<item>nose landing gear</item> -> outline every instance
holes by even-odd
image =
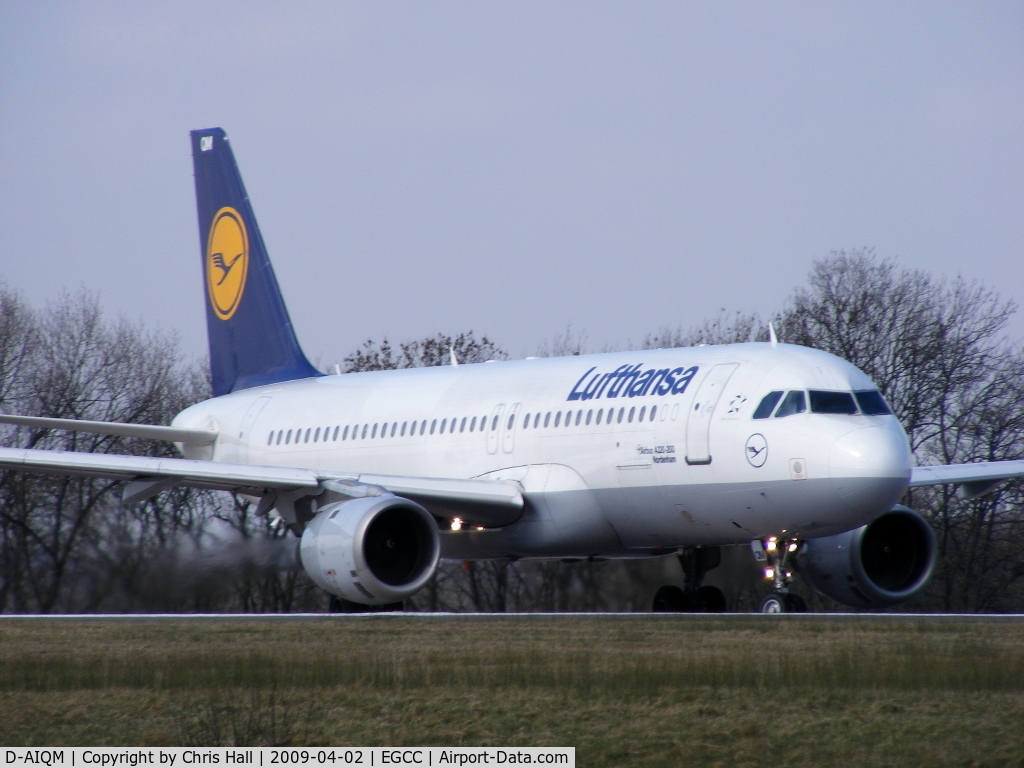
[[[790,594],[789,587],[793,575],[787,568],[787,558],[799,550],[800,542],[794,538],[769,537],[767,540],[755,539],[751,541],[751,548],[756,560],[765,563],[764,576],[772,580],[774,589],[761,600],[759,607],[760,613],[800,613],[808,611],[806,603],[800,595]]]

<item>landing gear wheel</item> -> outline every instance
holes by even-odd
[[[787,613],[792,611],[790,597],[787,593],[772,592],[766,595],[760,602],[759,609],[760,613],[770,614]]]
[[[679,612],[684,611],[687,601],[683,590],[676,586],[668,585],[658,589],[654,598],[652,609],[653,612]]]
[[[722,613],[726,611],[726,600],[724,594],[719,588],[712,586],[704,586],[697,590],[696,596],[701,604],[701,611],[709,613]]]

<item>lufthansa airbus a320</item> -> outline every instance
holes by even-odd
[[[910,485],[959,484],[963,495],[980,495],[1003,479],[1024,475],[1022,461],[914,468],[905,432],[870,378],[848,362],[822,351],[775,342],[754,343],[460,365],[324,376],[309,363],[298,343],[226,136],[219,128],[191,132],[214,397],[182,411],[169,426],[92,422],[4,415],[1,422],[173,441],[185,458],[173,459],[0,448],[0,467],[19,472],[55,472],[126,480],[124,502],[139,502],[177,485],[229,490],[257,498],[259,513],[278,517],[297,537],[300,564],[342,611],[397,606],[426,585],[441,559],[626,558],[678,556],[686,587],[663,586],[654,597],[654,610],[724,611],[723,592],[701,582],[726,545],[748,546],[775,585],[760,607],[765,612],[802,611],[805,603],[789,589],[794,563],[811,586],[848,606],[869,609],[898,605],[923,589],[937,559],[934,537],[926,521],[898,502]]]

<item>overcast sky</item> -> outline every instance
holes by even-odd
[[[812,261],[836,249],[870,246],[910,267],[983,281],[1024,305],[1024,3],[525,3],[27,2],[0,0],[0,278],[40,306],[64,289],[98,291],[106,309],[178,334],[188,354],[205,353],[205,315],[188,130],[220,125],[230,137],[297,331],[309,356],[328,367],[368,337],[403,340],[440,332],[485,332],[518,357],[572,325],[587,332],[591,346],[622,345],[666,325],[687,327],[725,309],[772,312],[805,277]]]

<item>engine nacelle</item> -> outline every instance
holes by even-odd
[[[437,526],[432,516],[418,504],[400,497],[386,495],[360,498],[328,504],[307,524],[301,538],[299,553],[300,562],[313,581],[330,593],[354,602],[370,605],[381,605],[400,601],[419,591],[433,575],[439,560],[440,538]]]
[[[898,505],[864,527],[833,536],[807,540],[797,560],[799,571],[814,588],[841,603],[858,608],[882,608],[902,603],[917,594],[930,579],[936,560],[935,536],[929,525],[919,514],[904,506]]]

